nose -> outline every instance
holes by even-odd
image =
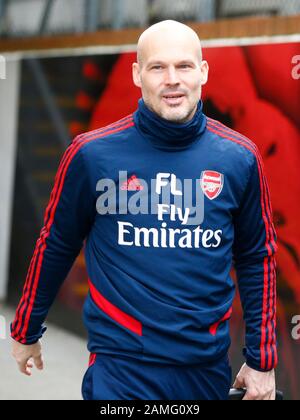
[[[180,82],[176,69],[174,67],[170,67],[167,72],[166,74],[166,78],[165,83],[168,85],[178,85]]]

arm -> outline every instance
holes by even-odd
[[[43,324],[60,287],[67,275],[80,251],[84,240],[92,227],[96,209],[93,195],[83,153],[84,142],[78,138],[73,141],[66,151],[62,159],[55,179],[55,183],[45,215],[44,222],[29,268],[21,300],[17,309],[15,318],[11,326],[11,335],[13,339],[13,354],[21,363],[21,370],[25,373],[26,369],[25,358],[35,357],[39,366],[43,366],[40,355],[39,340],[46,329]]]
[[[268,186],[265,176],[261,157],[257,150],[257,157],[254,158],[246,190],[239,210],[234,219],[235,229],[235,240],[233,252],[236,271],[246,326],[246,345],[244,352],[246,363],[241,370],[234,385],[236,387],[247,387],[248,391],[244,399],[275,399],[275,378],[274,369],[277,363],[276,324],[276,264],[274,256],[277,249],[275,231],[272,218],[272,211]]]

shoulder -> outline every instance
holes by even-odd
[[[258,148],[255,143],[248,138],[242,134],[230,128],[218,121],[211,118],[207,118],[207,129],[210,134],[212,139],[216,140],[219,144],[219,147],[224,150],[225,149],[227,153],[231,152],[233,154],[247,160],[249,164],[253,164],[256,159],[261,159],[260,154]]]
[[[120,120],[108,125],[95,130],[83,133],[76,137],[71,144],[70,147],[75,148],[79,151],[87,151],[92,150],[100,144],[105,144],[108,142],[124,138],[126,132],[135,125],[134,121],[133,114],[128,115]]]

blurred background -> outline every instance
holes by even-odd
[[[86,337],[81,318],[81,309],[88,290],[83,254],[79,256],[62,287],[47,321],[51,324],[45,339],[49,364],[47,376],[27,382],[18,374],[9,353],[9,324],[21,295],[31,257],[43,223],[44,212],[48,202],[58,164],[65,149],[75,135],[111,123],[134,111],[141,93],[132,85],[131,64],[136,58],[135,48],[138,37],[147,26],[164,19],[173,19],[189,24],[203,41],[204,57],[210,63],[210,78],[203,95],[205,113],[249,137],[257,144],[263,156],[270,187],[279,247],[277,258],[278,284],[278,324],[280,359],[278,371],[278,385],[289,399],[300,400],[300,338],[292,337],[293,317],[300,314],[300,176],[300,0],[24,0],[0,0],[0,370],[0,399],[80,398],[80,384],[87,362]],[[238,297],[232,322],[232,339],[231,359],[235,374],[241,365],[244,328]],[[70,353],[67,364],[60,360]],[[63,374],[65,380],[62,384],[57,378]]]

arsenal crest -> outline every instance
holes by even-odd
[[[206,170],[202,172],[200,181],[201,187],[205,196],[211,200],[212,200],[218,197],[221,192],[223,188],[224,182],[224,175],[220,173],[219,172]]]

